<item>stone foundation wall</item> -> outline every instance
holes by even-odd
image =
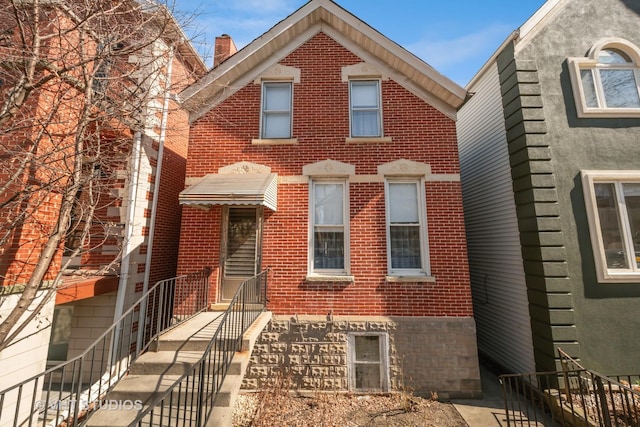
[[[302,391],[346,391],[350,389],[348,359],[348,336],[352,333],[366,333],[388,335],[388,383],[391,391],[410,390],[419,395],[431,396],[433,391],[442,399],[480,397],[481,387],[476,342],[475,323],[472,318],[395,317],[337,316],[331,318],[315,316],[275,316],[256,342],[243,383],[243,388],[253,390],[276,387],[280,380],[290,381],[290,388]]]

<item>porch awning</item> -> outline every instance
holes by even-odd
[[[248,174],[210,174],[180,193],[179,200],[181,204],[190,205],[262,205],[274,211],[277,209],[277,173],[250,173]]]
[[[64,276],[61,287],[57,290],[55,304],[57,305],[80,300],[90,298],[110,292],[115,292],[118,288],[119,278],[115,276],[94,276],[90,277],[78,276]]]

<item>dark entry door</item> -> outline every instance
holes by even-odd
[[[225,211],[225,234],[222,240],[222,276],[220,298],[221,302],[230,301],[242,282],[250,278],[260,271],[261,238],[262,208],[238,207],[227,207]]]

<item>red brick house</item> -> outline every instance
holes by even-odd
[[[291,377],[297,388],[366,391],[388,391],[410,386],[419,393],[438,392],[441,397],[472,396],[481,391],[466,250],[455,126],[456,112],[468,95],[462,88],[330,0],[312,0],[216,67],[180,95],[191,121],[186,187],[180,196],[183,207],[178,270],[185,273],[208,265],[213,268],[210,300],[219,304],[229,300],[241,282],[269,266],[268,308],[275,315],[255,348],[243,387],[253,389],[266,387],[281,373]]]

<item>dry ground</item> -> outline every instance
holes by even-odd
[[[319,393],[311,397],[295,396],[271,390],[270,392],[239,395],[234,412],[233,427],[362,427],[380,427],[384,426],[399,427],[404,426],[467,427],[466,423],[451,403],[440,402],[434,399],[425,399],[404,394],[366,396],[349,394]]]

